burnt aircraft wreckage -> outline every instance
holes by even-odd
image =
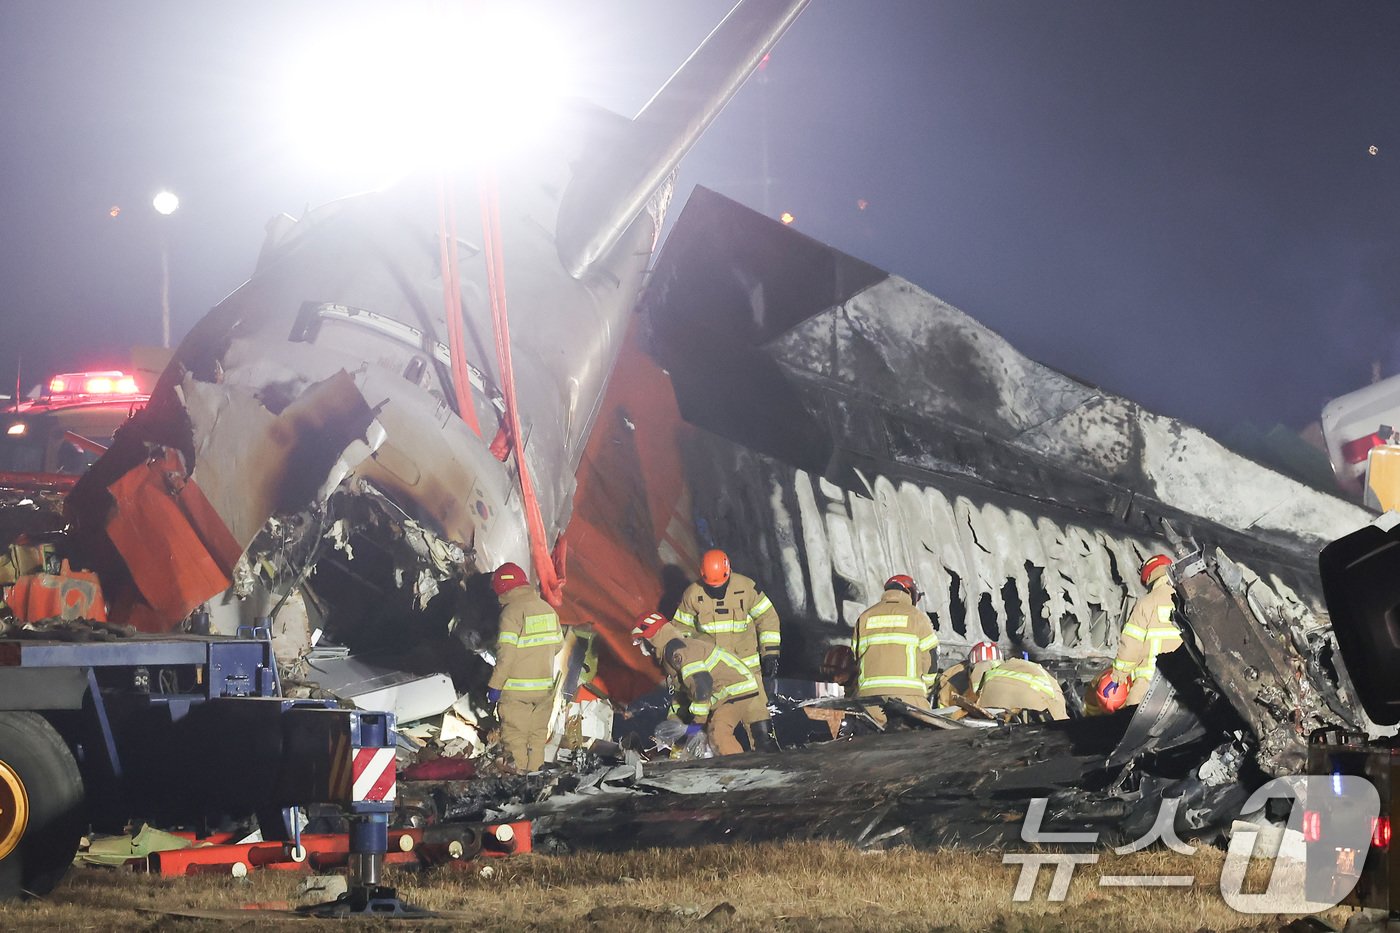
[[[1046,797],[1045,825],[1115,844],[1139,840],[1152,828],[1161,799],[1174,799],[1178,835],[1207,838],[1229,829],[1250,791],[1269,777],[1301,772],[1309,736],[1321,729],[1375,733],[1343,668],[1322,596],[1316,554],[1325,542],[1367,524],[1369,513],[1229,452],[1203,433],[1028,360],[976,321],[913,285],[871,267],[701,188],[692,196],[663,250],[580,473],[574,582],[595,570],[587,540],[626,526],[625,542],[656,541],[632,552],[629,572],[655,581],[664,608],[667,563],[709,546],[726,546],[736,563],[765,581],[784,621],[784,664],[811,673],[828,645],[841,642],[894,568],[925,582],[947,661],[989,638],[1054,670],[1072,698],[1113,657],[1124,605],[1141,593],[1135,571],[1147,554],[1170,551],[1188,639],[1182,651],[1159,659],[1157,678],[1138,709],[1039,725],[929,716],[892,701],[884,704],[896,734],[864,735],[786,753],[614,767],[540,782],[439,791],[429,812],[531,817],[538,840],[572,850],[789,838],[836,838],[862,845],[997,845],[1017,842],[1031,798]],[[848,725],[867,721],[850,701],[820,698],[778,721],[801,741],[806,710],[846,711]],[[615,587],[617,619],[636,591]],[[613,574],[624,561],[610,549]]]
[[[1182,820],[1215,826],[1255,775],[1297,770],[1302,739],[1316,726],[1368,729],[1335,653],[1314,560],[1320,545],[1366,523],[1368,513],[1231,453],[1201,432],[1024,358],[996,334],[919,288],[700,188],[689,201],[654,268],[650,264],[678,161],[805,5],[801,0],[743,0],[634,121],[579,103],[553,149],[515,158],[478,202],[451,194],[466,184],[411,182],[273,222],[252,278],[208,314],[183,341],[149,401],[66,500],[74,559],[98,571],[114,620],[159,633],[205,618],[221,633],[266,616],[290,638],[287,671],[315,680],[310,634],[479,696],[495,612],[482,576],[507,559],[529,566],[567,623],[591,622],[605,641],[596,686],[621,705],[653,690],[657,677],[630,646],[630,621],[643,610],[671,609],[702,548],[724,546],[741,570],[763,581],[784,622],[784,673],[809,679],[892,571],[921,580],[948,657],[987,637],[1048,665],[1074,691],[1113,656],[1121,607],[1140,591],[1133,571],[1146,553],[1178,554],[1194,652],[1168,661],[1139,713],[990,730],[940,721],[934,731],[869,737],[775,758],[651,765],[554,779],[553,797],[532,810],[541,832],[569,846],[605,845],[603,826],[632,825],[631,844],[652,842],[667,808],[712,815],[673,841],[722,839],[742,805],[766,808],[746,832],[939,843],[1015,832],[1005,814],[1046,795],[1063,811],[1129,831],[1143,800],[1183,795]],[[825,782],[866,787],[822,821],[767,816]],[[454,235],[452,215],[472,216],[500,211],[482,235]],[[505,782],[496,809],[534,781]]]

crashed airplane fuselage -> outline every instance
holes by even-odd
[[[948,655],[987,637],[1048,664],[1071,683],[1113,656],[1121,608],[1141,592],[1134,569],[1152,551],[1224,550],[1263,605],[1318,653],[1329,647],[1313,559],[1319,544],[1366,522],[1364,512],[1228,452],[1203,433],[1024,358],[992,331],[913,285],[701,189],[685,208],[637,307],[678,159],[805,4],[746,0],[632,122],[580,103],[553,148],[496,167],[496,185],[478,185],[482,165],[464,164],[462,174],[348,199],[272,225],[253,278],[205,317],[182,343],[148,405],[73,492],[68,504],[78,548],[100,574],[116,619],[164,632],[206,606],[218,631],[284,611],[351,647],[394,648],[448,632],[489,642],[493,605],[477,576],[507,559],[531,566],[537,578],[562,576],[560,537],[569,532],[565,622],[594,622],[608,642],[602,681],[620,703],[649,691],[657,677],[626,636],[637,612],[671,608],[703,547],[720,546],[773,597],[783,621],[784,671],[808,678],[892,572],[919,578]],[[481,192],[501,201],[499,234],[451,236],[447,216],[478,217]],[[507,296],[513,380],[505,378],[493,303]],[[512,438],[506,396],[513,385],[521,431]],[[519,443],[535,494],[521,495]],[[536,502],[542,526],[532,542],[527,511]],[[493,287],[489,254],[504,257]]]
[[[115,618],[147,631],[167,631],[206,605],[219,632],[281,610],[289,597],[342,640],[403,641],[395,623],[433,628],[465,613],[456,583],[511,559],[554,577],[547,555],[569,521],[577,466],[661,227],[677,162],[804,7],[806,0],[743,0],[633,121],[581,102],[568,111],[550,146],[495,166],[465,154],[452,177],[405,182],[390,190],[353,197],[271,224],[253,277],[203,318],[180,345],[144,411],[128,425],[68,500],[76,547],[101,575]],[[474,223],[454,237],[455,218],[491,216],[478,233]],[[521,495],[522,472],[534,479],[530,495]]]

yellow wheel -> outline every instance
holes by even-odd
[[[15,770],[4,761],[0,759],[0,859],[7,857],[15,850],[27,827],[29,816],[29,804],[28,795],[23,781]]]
[[[81,774],[65,741],[49,722],[33,712],[0,711],[0,901],[22,895],[44,895],[57,884],[71,863],[87,818]]]

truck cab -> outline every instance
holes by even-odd
[[[1370,506],[1378,507],[1367,495],[1367,478],[1374,451],[1392,443],[1396,431],[1400,429],[1400,374],[1377,382],[1332,400],[1322,409],[1321,424],[1328,454],[1338,486],[1356,500],[1367,499]]]
[[[1320,554],[1319,565],[1325,597],[1337,644],[1363,708],[1372,722],[1384,727],[1400,726],[1400,684],[1394,673],[1400,666],[1400,513],[1390,511],[1371,524],[1328,544]],[[1364,776],[1378,790],[1381,813],[1370,818],[1370,847],[1353,849],[1336,844],[1336,829],[1322,813],[1338,811],[1313,801],[1304,811],[1303,827],[1307,853],[1307,883],[1309,900],[1335,900],[1332,894],[1349,890],[1348,903],[1400,913],[1400,860],[1390,852],[1396,788],[1400,786],[1400,736],[1377,739],[1328,731],[1312,736],[1307,772],[1318,776]]]
[[[0,486],[46,485],[61,488],[71,485],[110,444],[114,433],[149,399],[133,375],[119,371],[61,373],[50,378],[37,398],[22,400],[0,412]]]

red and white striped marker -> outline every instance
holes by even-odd
[[[355,748],[352,753],[352,800],[357,801],[385,802],[394,800],[396,795],[396,780],[395,749],[391,748]]]

